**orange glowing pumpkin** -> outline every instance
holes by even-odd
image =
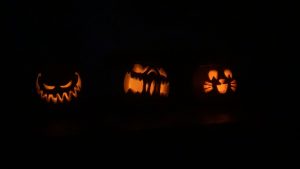
[[[143,67],[143,66],[139,64],[135,64],[132,69],[132,70],[126,73],[124,80],[124,89],[125,93],[129,93],[136,94],[154,96],[168,96],[169,92],[169,84],[168,77],[166,71],[162,68],[153,67],[147,66]]]
[[[54,104],[58,103],[62,103],[69,102],[73,99],[76,99],[81,89],[82,84],[80,76],[78,72],[73,72],[75,73],[71,75],[67,78],[62,80],[62,79],[58,80],[59,78],[55,79],[48,77],[48,76],[41,73],[38,73],[36,80],[36,91],[42,100],[43,100],[49,103],[54,103]]]

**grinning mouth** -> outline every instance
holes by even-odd
[[[67,92],[52,94],[48,94],[46,91],[42,90],[39,84],[39,78],[41,77],[41,73],[39,73],[36,82],[36,88],[37,92],[40,96],[42,100],[46,100],[48,102],[58,103],[62,103],[66,101],[69,102],[73,99],[71,98],[77,98],[79,93],[81,89],[81,79],[78,73],[76,71],[75,74],[77,77],[77,82],[74,88]]]
[[[133,73],[126,73],[125,80],[125,87],[124,85],[125,92],[128,92],[129,89],[133,91],[134,93],[138,93],[142,94],[143,92],[148,93],[151,95],[153,95],[155,90],[156,89],[154,89],[157,84],[156,83],[154,80],[149,83],[147,83],[145,82],[143,77],[140,75]],[[169,92],[169,83],[167,79],[162,79],[160,83],[160,89],[159,91],[161,96],[167,96]],[[145,91],[143,87],[143,86],[145,85]]]
[[[51,102],[55,103],[60,102],[58,103],[63,103],[65,100],[69,102],[71,101],[72,97],[76,98],[78,95],[79,90],[80,92],[80,88],[76,87],[74,87],[74,89],[68,92],[69,93],[65,92],[61,93],[63,94],[57,93],[55,95],[53,94],[48,94],[46,93],[42,90],[41,89],[39,93],[41,97],[41,98],[47,101],[47,102]]]
[[[144,71],[143,73],[130,72],[126,73],[124,81],[124,89],[126,93],[130,90],[134,93],[140,93],[138,94],[146,93],[150,95],[150,96],[155,95],[168,96],[169,90],[169,82],[167,78],[163,75],[159,74],[160,73],[154,70],[156,69],[148,69],[148,71]],[[150,80],[147,76],[151,73],[154,73],[158,79],[153,79],[153,76]]]

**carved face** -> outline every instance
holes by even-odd
[[[230,91],[235,92],[237,87],[237,83],[235,79],[233,79],[233,77],[232,73],[230,69],[224,69],[224,71],[220,72],[216,70],[212,69],[214,70],[209,70],[208,75],[208,80],[204,82],[203,88],[205,93],[208,93],[213,91],[214,90],[221,94],[225,94]]]
[[[77,98],[79,93],[81,89],[82,84],[81,79],[79,73],[75,72],[75,73],[67,77],[64,77],[64,79],[58,78],[56,79],[52,77],[50,77],[41,73],[38,74],[36,81],[36,90],[37,92],[40,96],[42,100],[44,100],[49,103],[62,103],[69,102],[73,99]]]
[[[226,67],[221,66],[217,65],[206,65],[208,66],[203,66],[199,67],[198,71],[196,71],[194,78],[194,85],[196,92],[197,95],[202,93],[203,94],[223,95],[228,94],[235,93],[237,89],[237,81],[234,76],[232,70]]]
[[[163,96],[168,96],[169,92],[169,83],[167,78],[167,74],[164,69],[160,68],[156,68],[148,66],[144,67],[143,66],[139,64],[135,64],[130,72],[127,72],[125,76],[124,83],[124,89],[125,93],[127,93],[140,94],[154,96],[152,95]]]

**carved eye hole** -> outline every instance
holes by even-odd
[[[210,80],[213,80],[213,78],[218,79],[218,71],[216,70],[210,70],[208,74]]]
[[[147,69],[149,67],[145,67],[145,69],[142,65],[138,64],[135,64],[133,68],[133,71],[136,73],[144,73]]]
[[[52,90],[56,87],[54,86],[52,86],[44,84],[43,83],[44,88],[48,90]]]
[[[227,69],[225,69],[224,72],[225,77],[230,78],[232,78],[232,74],[231,70]]]
[[[62,88],[67,88],[71,86],[72,82],[73,81],[69,81],[67,84],[59,86]]]
[[[160,68],[159,71],[160,75],[166,78],[167,78],[167,74],[166,71],[162,68]]]

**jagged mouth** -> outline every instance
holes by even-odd
[[[75,74],[77,77],[77,81],[75,86],[67,92],[58,93],[60,92],[58,92],[54,94],[50,93],[48,93],[42,89],[41,88],[39,82],[39,78],[41,77],[41,73],[39,73],[36,82],[36,90],[37,92],[40,96],[42,100],[44,100],[49,103],[51,102],[57,104],[55,103],[60,103],[69,102],[73,99],[78,97],[78,93],[80,92],[81,88],[81,79],[78,73],[76,71]]]

